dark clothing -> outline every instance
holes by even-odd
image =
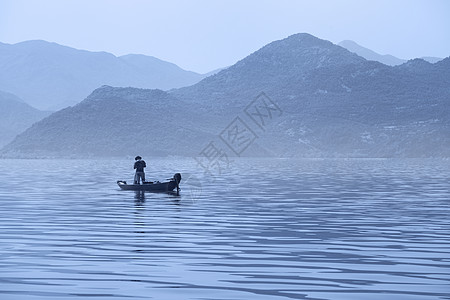
[[[144,169],[146,166],[146,164],[144,160],[137,160],[134,165],[134,169],[136,169],[136,172],[134,182],[136,184],[140,184],[140,182],[141,180],[143,184],[145,181],[145,176]]]
[[[146,164],[144,160],[139,160],[137,161],[136,161],[134,165],[134,169],[136,169],[136,172],[144,172],[144,168],[146,167]]]
[[[142,183],[142,185],[145,181],[145,173],[143,172],[137,172],[135,173],[134,184],[140,184],[141,181]]]

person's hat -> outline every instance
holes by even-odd
[[[143,158],[139,156],[137,156],[136,155],[135,160],[139,160]]]

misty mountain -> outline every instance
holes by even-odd
[[[180,137],[194,141],[204,141],[208,136],[195,121],[195,115],[186,115],[189,105],[161,90],[154,90],[131,88],[113,88],[106,85],[96,90],[83,101],[75,106],[66,108],[54,113],[49,117],[34,125],[15,139],[14,143],[8,147],[8,151],[17,152],[18,156],[44,157],[48,156],[83,157],[98,157],[119,156],[125,153],[144,153],[148,155],[165,156],[168,148],[173,154],[189,152],[188,144],[179,142],[175,137]]]
[[[298,34],[283,40],[272,42],[238,62],[234,65],[212,76],[206,78],[194,86],[183,88],[173,91],[173,94],[190,103],[199,103],[208,109],[217,111],[224,107],[231,109],[236,108],[240,109],[241,105],[245,104],[262,91],[271,91],[273,95],[293,92],[301,85],[309,89],[314,88],[309,84],[303,85],[310,74],[316,70],[338,69],[365,62],[364,58],[335,45],[328,41],[319,39],[311,35],[305,34]]]
[[[433,64],[438,62],[442,60],[443,59],[438,57],[434,57],[424,56],[426,57],[422,57],[420,58],[428,62]]]
[[[377,61],[387,65],[394,66],[402,64],[408,60],[401,59],[394,56],[388,54],[384,55],[379,54],[371,50],[360,45],[353,41],[349,40],[344,40],[337,45],[345,48],[351,52],[355,53],[364,58],[368,60]],[[442,58],[432,57],[423,57],[420,58],[431,63],[435,63],[443,59]]]
[[[165,90],[194,84],[202,79],[204,75],[184,70],[175,65],[150,56],[138,55],[127,55],[118,57],[106,52],[93,52],[76,49],[44,41],[37,40],[18,43],[13,45],[0,43],[0,90],[4,90],[15,94],[31,105],[40,109],[59,109],[77,103],[88,95],[96,88],[103,85],[130,86],[145,88],[157,88]]]
[[[42,111],[35,109],[16,96],[12,94],[0,91],[0,148],[12,141],[16,135],[22,132],[36,122],[42,119],[50,114],[50,112]]]
[[[393,66],[402,64],[406,62],[406,60],[398,58],[394,56],[388,54],[382,55],[360,45],[353,41],[349,40],[344,40],[337,45],[347,49],[351,52],[355,53],[364,58],[368,60],[377,61],[387,65]]]
[[[100,155],[183,155],[196,156],[211,140],[230,155],[296,157],[450,157],[450,57],[434,64],[418,59],[393,67],[374,61],[369,61],[341,47],[307,34],[296,34],[285,39],[270,43],[232,66],[191,86],[165,92],[154,90],[129,89],[106,87],[98,89],[78,105],[58,112],[31,127],[2,150],[2,156],[65,156]],[[227,138],[233,138],[232,128],[242,132],[235,122],[237,116],[244,122],[251,140],[250,147],[237,151]],[[256,97],[265,92],[267,107]],[[264,114],[266,123],[261,123]]]

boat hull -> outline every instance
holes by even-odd
[[[177,186],[175,181],[172,181],[157,183],[133,184],[128,184],[124,181],[117,181],[118,186],[123,190],[145,191],[154,192],[170,192],[174,190]]]

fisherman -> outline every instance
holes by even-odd
[[[144,160],[142,160],[142,157],[138,156],[135,157],[134,169],[136,169],[136,171],[134,179],[134,184],[140,184],[140,182],[141,180],[143,184],[145,181],[145,176],[144,169],[146,166],[146,164]]]

